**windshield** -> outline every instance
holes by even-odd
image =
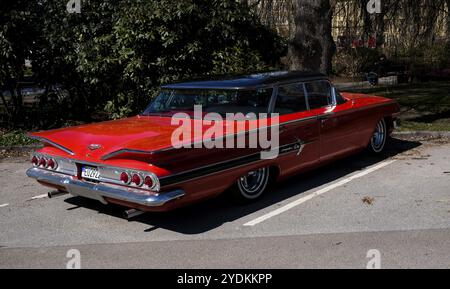
[[[272,94],[272,89],[264,89],[240,91],[236,90],[184,90],[180,89],[174,90],[167,90],[162,90],[157,97],[150,104],[143,113],[143,115],[153,115],[170,116],[178,112],[193,113],[194,109],[194,105],[201,105],[203,113],[207,113],[214,112],[223,115],[227,113],[242,113],[245,115],[249,113],[267,113],[270,99]]]

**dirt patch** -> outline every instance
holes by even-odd
[[[433,138],[431,137],[426,139],[422,138],[412,137],[395,137],[398,139],[414,142],[421,143],[418,147],[406,150],[403,152],[394,156],[393,158],[399,160],[428,160],[431,156],[424,152],[427,148],[445,145],[450,145],[450,139],[446,138]],[[411,165],[413,163],[408,162],[407,165]]]
[[[29,159],[30,154],[35,150],[37,149],[35,148],[4,148],[0,149],[0,162],[11,161],[9,160],[14,159],[14,161],[19,160],[21,161]]]

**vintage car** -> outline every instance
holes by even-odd
[[[54,188],[54,192],[65,193],[97,200],[104,204],[115,203],[136,211],[166,211],[200,201],[227,192],[237,200],[248,201],[255,200],[265,192],[269,184],[363,150],[378,153],[382,152],[395,123],[400,108],[395,101],[382,97],[348,93],[339,93],[324,74],[305,72],[269,72],[219,80],[195,81],[179,83],[162,86],[159,94],[141,114],[128,118],[34,133],[29,136],[42,142],[44,146],[31,156],[32,167],[27,171],[27,175],[42,184]],[[267,115],[264,129],[277,127],[277,154],[273,157],[261,158],[262,147],[206,147],[201,145],[204,140],[203,134],[213,121],[205,124],[202,116],[211,112],[219,116],[230,113],[257,114]],[[210,141],[225,141],[229,138],[247,137],[263,128],[259,123],[265,116],[256,118],[256,127],[251,125],[238,126],[240,122],[251,122],[245,117],[232,120],[215,120],[220,126],[236,128],[211,135]],[[192,117],[195,105],[201,105],[203,111],[199,119],[195,117],[189,121],[200,129],[200,135],[191,132],[181,148],[173,143],[174,132],[180,127],[179,120]]]

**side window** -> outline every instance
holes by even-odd
[[[293,113],[297,112],[306,111],[307,109],[306,100],[304,91],[304,87],[302,83],[296,83],[298,84],[293,84],[279,87],[274,110],[275,113],[279,113],[281,115]]]
[[[336,101],[338,105],[346,103],[346,99],[341,95],[337,89],[335,89],[336,99]]]
[[[310,109],[315,109],[327,106],[332,104],[332,100],[331,87],[328,81],[316,81],[312,82],[305,84],[308,96],[308,100]]]

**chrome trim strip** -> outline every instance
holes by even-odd
[[[222,165],[227,163],[241,160],[247,157],[255,156],[259,156],[260,154],[261,153],[257,153],[253,154],[239,157],[229,160],[219,162],[207,165],[192,169],[173,174],[165,176],[160,178],[160,181],[166,181],[166,179],[170,179],[171,178],[180,176],[180,175],[192,173],[201,170],[211,168],[213,167]],[[260,158],[257,160],[261,160]],[[172,185],[172,183],[169,184]],[[205,174],[208,175],[210,174]]]
[[[332,99],[332,104],[330,104],[334,107],[338,106],[337,105],[337,96],[336,87],[330,82],[332,81],[328,81],[331,87]]]
[[[169,148],[161,149],[162,150],[148,151],[132,149],[126,149],[128,148],[118,150],[107,154],[101,157],[101,160],[107,160],[119,155],[126,153],[131,153],[142,154],[151,155],[174,149],[176,149],[172,147]]]
[[[31,137],[29,138],[46,143],[51,145],[71,155],[75,155],[75,153],[69,149],[50,140],[46,138],[42,137],[34,136],[30,135],[27,137]]]
[[[46,183],[65,187],[70,194],[77,196],[82,196],[88,198],[97,200],[105,204],[107,203],[105,197],[151,207],[161,206],[170,201],[183,197],[186,193],[182,190],[176,190],[160,193],[150,193],[149,191],[109,184],[93,183],[80,180],[73,177],[36,168],[32,167],[26,171],[27,176]]]
[[[310,117],[303,118],[301,119],[293,120],[285,122],[279,124],[280,126],[283,125],[296,123],[301,122],[305,122],[310,120],[314,120],[318,119],[319,116],[312,116]]]
[[[305,83],[302,83],[304,95],[305,100],[307,108],[307,111],[310,111],[311,110],[309,102],[308,94]]]
[[[275,106],[279,88],[278,86],[274,86],[272,89],[272,93],[271,97],[269,101],[268,109],[268,113],[271,114],[273,113]]]
[[[319,116],[318,119],[321,120],[329,118],[334,116],[337,114],[334,112],[327,112],[329,113],[325,113]]]
[[[247,165],[260,162],[266,160],[261,158],[261,151],[253,154],[247,155],[229,160],[224,161],[184,171],[178,173],[165,176],[160,178],[161,186],[175,185],[207,176],[234,169]],[[304,142],[299,139],[296,140],[298,141],[280,146],[275,150],[278,150],[278,157],[286,155],[290,153],[296,153],[296,156],[299,156],[307,144],[311,144],[317,140],[312,140]]]

